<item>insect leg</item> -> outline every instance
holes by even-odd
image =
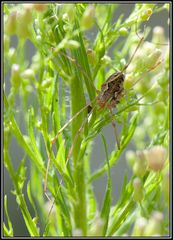
[[[118,135],[118,133],[115,121],[114,122],[113,114],[111,109],[108,110],[110,110],[110,114],[112,121],[112,125],[114,129],[115,136],[118,149],[119,151],[120,149],[120,141]]]
[[[54,144],[58,138],[58,137],[69,124],[79,115],[86,109],[90,106],[91,106],[91,104],[92,102],[88,104],[75,114],[64,126],[60,129],[56,135],[52,140],[52,142],[51,140],[52,144]]]
[[[81,126],[78,130],[75,136],[71,147],[68,153],[66,163],[66,165],[71,157],[73,150],[73,149],[78,138],[80,133],[83,129],[88,119],[88,118],[85,118]],[[90,116],[93,111],[95,107],[94,106],[88,114],[88,117]]]

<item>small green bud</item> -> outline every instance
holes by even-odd
[[[5,24],[4,29],[6,34],[11,36],[12,35],[16,33],[17,19],[17,12],[15,11],[16,12],[11,12],[11,13],[8,17],[7,22]]]
[[[76,49],[80,47],[80,43],[77,41],[73,40],[70,40],[66,41],[65,47],[68,48],[72,49]]]
[[[153,12],[151,8],[146,8],[148,9],[145,9],[142,13],[140,17],[142,21],[148,21],[150,18]]]
[[[26,69],[21,75],[22,78],[27,79],[31,81],[35,80],[35,74],[33,70],[31,69]]]
[[[130,167],[132,167],[134,164],[136,160],[136,155],[134,151],[130,150],[128,150],[125,155],[126,160]]]
[[[41,85],[43,89],[47,89],[48,88],[52,85],[53,79],[51,78],[44,80]]]
[[[33,20],[32,15],[32,8],[29,6],[32,4],[24,4],[24,6],[23,11],[21,16],[23,21],[24,21],[28,24],[32,23]]]
[[[109,64],[111,62],[111,58],[109,56],[105,55],[101,58],[101,63],[105,65]]]
[[[95,51],[91,50],[93,49],[88,49],[87,52],[88,60],[90,64],[95,65],[96,65],[97,59]]]
[[[95,13],[95,9],[93,5],[89,5],[86,9],[84,13],[82,18],[81,25],[82,29],[86,30],[91,28],[93,26],[94,22]]]
[[[19,65],[15,64],[13,64],[11,70],[11,80],[10,78],[12,86],[16,89],[19,88],[19,87],[21,83],[21,78],[20,74]]]
[[[136,154],[137,157],[135,163],[133,167],[133,172],[137,177],[141,178],[145,175],[147,168],[147,161],[145,156],[146,152],[147,151],[137,151]]]
[[[123,27],[119,29],[119,32],[120,36],[127,36],[128,32],[127,28]]]
[[[133,186],[134,190],[133,194],[133,198],[135,202],[141,202],[143,200],[144,194],[142,181],[138,178],[135,178],[133,181]]]
[[[159,60],[162,53],[163,52],[159,49],[155,49],[155,51],[148,56],[149,61],[148,64],[149,64],[148,67],[152,67],[152,66],[156,65],[156,64]]]
[[[125,80],[124,83],[124,89],[127,90],[131,89],[133,87],[135,78],[134,77],[132,74],[126,74]]]
[[[103,234],[104,220],[97,216],[94,222],[94,224],[91,229],[90,231],[90,235],[93,236],[102,236]]]
[[[19,38],[24,38],[24,39],[32,37],[31,36],[31,30],[32,24],[31,26],[32,20],[32,11],[30,9],[26,9],[17,14],[17,32],[16,32]]]

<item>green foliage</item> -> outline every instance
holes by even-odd
[[[84,236],[142,236],[169,235],[169,199],[168,194],[169,156],[164,153],[169,153],[169,47],[162,28],[150,28],[150,20],[153,15],[161,15],[163,11],[169,11],[168,5],[158,4],[132,4],[133,8],[128,17],[120,15],[117,21],[113,20],[122,4],[59,4],[55,3],[45,4],[4,4],[4,165],[7,170],[13,184],[12,192],[15,196],[25,224],[30,236],[57,236],[61,237]],[[148,167],[145,172],[138,167],[138,175],[134,171],[130,180],[125,176],[121,192],[117,203],[113,205],[113,184],[111,180],[111,168],[117,164],[123,152],[127,152],[130,142],[136,151],[140,150],[143,157],[150,167],[152,156],[159,156],[160,165],[158,170],[152,161],[153,170]],[[96,96],[102,85],[110,75],[116,71],[122,71],[127,64],[126,75],[124,85],[125,93],[117,107],[112,119],[108,108],[99,108]],[[102,132],[103,127],[109,124],[113,119],[123,127],[119,135],[120,143],[120,149],[115,148],[108,155],[108,144]],[[91,154],[95,137],[101,133],[105,155],[105,162],[91,172]],[[93,181],[107,173],[107,185],[100,210],[93,189]],[[3,226],[5,236],[15,236],[15,231],[7,206],[7,196],[4,195],[4,204],[6,219]],[[24,155],[16,171],[14,165],[14,158],[10,148],[10,144],[14,138]],[[27,53],[28,43],[34,45],[35,53],[30,63],[27,59]],[[133,167],[139,155],[134,152],[129,157]],[[145,228],[141,229],[138,222],[140,218],[145,219]],[[135,189],[133,183],[137,176],[141,185]],[[12,48],[11,42],[14,35],[17,39],[17,46]],[[66,93],[67,89],[69,93],[68,100],[70,104],[70,117],[66,99]],[[132,196],[139,196],[141,190],[145,195],[138,201]],[[159,155],[153,152],[153,145],[157,145]],[[152,40],[145,41],[152,34]],[[145,24],[145,31],[141,35],[142,29]],[[57,137],[58,130],[63,129]],[[44,196],[45,189],[48,197]],[[63,128],[70,118],[70,122]],[[87,111],[91,106],[91,112]],[[30,213],[30,207],[34,213]]]

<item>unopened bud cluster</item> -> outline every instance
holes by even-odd
[[[136,177],[133,181],[133,197],[134,201],[139,202],[143,201],[144,193],[143,178],[147,172],[147,171],[158,172],[162,171],[165,166],[165,164],[167,157],[167,152],[165,148],[159,145],[156,145],[147,150],[141,151],[137,151],[136,154],[134,152],[130,151],[126,154],[126,160],[127,158],[129,165],[133,168],[133,172]],[[166,199],[168,199],[169,192],[167,183],[169,180],[165,175],[165,178],[162,185],[163,191],[165,194]]]
[[[133,166],[133,171],[135,175],[142,178],[147,170],[156,172],[161,171],[164,167],[167,157],[167,152],[165,148],[159,145],[156,145],[147,150],[142,151],[138,151],[136,154],[136,160]]]
[[[155,211],[155,213],[154,211],[149,219],[147,219],[143,217],[137,218],[133,229],[132,236],[143,236],[147,237],[154,236],[161,236],[162,234],[162,230],[163,214],[161,212]]]
[[[15,34],[20,38],[27,39],[25,38],[30,38],[32,35],[32,30],[31,30],[33,19],[33,10],[40,11],[44,11],[47,7],[47,5],[45,4],[23,4],[23,9],[22,7],[21,11],[12,11],[9,15],[6,21],[4,26],[5,34],[8,34],[6,35],[11,36]]]

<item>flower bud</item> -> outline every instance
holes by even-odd
[[[53,79],[51,78],[44,80],[41,85],[43,89],[46,89],[50,87],[53,81]]]
[[[89,5],[86,9],[83,15],[81,23],[82,28],[85,30],[89,29],[93,26],[95,14],[95,9],[93,5]]]
[[[125,80],[124,83],[124,89],[127,90],[131,89],[133,87],[134,83],[134,76],[131,74],[126,74]]]
[[[144,236],[150,236],[157,235],[161,235],[162,226],[163,218],[163,214],[160,212],[156,212],[158,211],[154,212],[152,216],[149,220],[147,225],[145,229]]]
[[[143,196],[144,194],[142,181],[138,178],[135,178],[133,181],[133,189],[134,187],[133,197],[134,201],[139,202],[141,202],[143,200]]]
[[[16,61],[17,54],[16,53],[16,49],[12,47],[9,49],[8,56],[9,60],[11,64],[15,63]]]
[[[145,9],[142,13],[140,17],[142,21],[148,21],[151,16],[153,12],[151,8],[146,8],[148,9]]]
[[[31,69],[27,69],[21,74],[22,78],[27,79],[31,81],[35,80],[35,75],[33,70]]]
[[[126,160],[128,163],[131,168],[134,164],[136,160],[136,155],[134,151],[128,150],[125,155]]]
[[[95,217],[97,218],[95,219],[93,227],[90,231],[90,235],[93,236],[102,236],[103,234],[104,220],[99,217]]]
[[[97,61],[97,59],[95,51],[91,50],[93,49],[88,49],[87,52],[88,60],[90,64],[95,65]]]
[[[109,56],[105,55],[101,58],[101,63],[105,65],[109,64],[111,62],[111,58]]]
[[[128,32],[127,28],[123,27],[119,29],[119,32],[120,36],[127,36]]]
[[[147,225],[147,219],[143,218],[145,217],[140,217],[139,219],[138,217],[135,223],[134,228],[132,235],[133,236],[143,236],[144,234],[145,229]]]
[[[137,151],[136,155],[137,157],[135,163],[133,167],[133,171],[134,175],[135,175],[140,178],[141,178],[145,175],[147,168],[147,161],[145,156],[146,152],[147,151]]]
[[[6,22],[4,27],[5,31],[6,34],[11,36],[12,35],[16,33],[17,17],[17,12],[15,11],[16,12],[11,12],[11,13],[8,17],[7,22]]]
[[[156,65],[159,60],[161,56],[162,52],[160,49],[155,49],[155,51],[148,56],[149,62],[148,61],[148,66],[149,68],[154,66],[155,65]]]
[[[75,49],[79,48],[80,47],[80,43],[78,41],[72,40],[68,40],[65,45],[66,48]]]
[[[149,150],[147,152],[146,156],[148,163],[148,167],[149,169],[155,171],[153,172],[161,171],[163,169],[165,162],[167,158],[167,153],[166,149],[159,145],[158,146],[154,146]]]
[[[158,43],[163,44],[165,42],[164,29],[163,27],[157,26],[155,27],[154,27],[153,31],[152,42],[155,44],[160,44]]]
[[[18,88],[19,87],[21,82],[21,78],[20,74],[19,65],[15,64],[12,65],[11,74],[11,80],[10,78],[11,82],[11,83],[14,88]]]
[[[16,32],[19,38],[23,38],[25,39],[31,37],[31,31],[32,15],[32,11],[30,9],[26,9],[17,14],[17,32]]]

